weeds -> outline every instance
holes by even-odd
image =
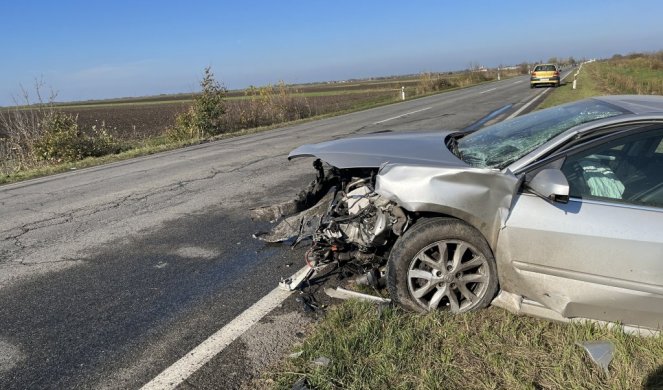
[[[101,127],[93,126],[89,129],[80,128],[77,117],[60,111],[54,103],[55,93],[51,93],[47,101],[42,97],[43,82],[36,80],[34,88],[36,102],[31,99],[28,91],[22,88],[22,99],[19,104],[15,99],[15,108],[0,110],[0,175],[10,175],[18,172],[35,169],[48,165],[76,161],[89,157],[97,157],[119,152],[122,148],[109,133],[102,122]]]
[[[34,144],[34,152],[39,158],[51,163],[72,162],[89,157],[98,157],[119,152],[120,148],[102,124],[101,129],[93,126],[90,132],[86,133],[80,130],[77,122],[77,118],[69,114],[55,111],[46,115],[41,122],[41,134]]]
[[[278,85],[270,85],[259,88],[252,86],[245,90],[246,99],[236,101],[231,105],[224,121],[227,128],[237,130],[265,126],[307,118],[319,114],[316,110],[312,109],[306,97],[295,96],[296,91],[289,88],[281,81]]]
[[[0,173],[30,169],[39,165],[39,157],[35,148],[37,143],[43,134],[42,121],[54,112],[53,102],[56,94],[52,92],[47,100],[41,95],[45,85],[41,80],[36,80],[34,86],[35,97],[34,102],[27,89],[21,87],[21,99],[14,99],[15,106],[11,109],[0,111]]]
[[[619,58],[597,63],[594,68],[597,75],[602,75],[603,84],[606,90],[610,93],[620,93],[654,95],[658,95],[663,94],[663,51],[651,54],[646,54],[634,55],[627,57]]]
[[[572,90],[572,76],[568,77],[564,85],[550,93],[546,99],[538,108],[544,108],[593,96],[619,94],[663,95],[663,50],[655,53],[646,54],[638,53],[625,56],[617,55],[608,60],[598,61],[584,64],[577,78],[577,89]]]
[[[459,74],[448,75],[437,73],[424,72],[419,75],[419,81],[416,87],[415,91],[417,95],[421,95],[445,90],[454,88],[465,87],[487,81],[497,80],[497,72],[469,71]]]

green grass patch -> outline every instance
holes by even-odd
[[[658,388],[663,385],[663,337],[638,337],[625,334],[619,329],[611,330],[591,324],[565,324],[510,314],[502,309],[494,308],[454,316],[444,312],[437,312],[424,315],[411,314],[394,307],[380,307],[373,304],[349,301],[330,309],[325,319],[317,325],[308,338],[294,350],[303,352],[299,357],[285,360],[265,373],[257,386],[287,389],[304,376],[312,388],[323,389],[608,389]],[[609,340],[617,348],[607,376],[591,362],[582,348],[574,343],[587,340]],[[328,366],[316,366],[313,361],[322,356],[332,359]]]
[[[559,87],[550,92],[544,101],[537,107],[541,109],[552,107],[561,104],[575,101],[595,96],[605,95],[607,92],[599,83],[596,77],[596,72],[593,68],[593,64],[585,64],[577,77],[575,91],[573,88],[573,73],[567,77]]]

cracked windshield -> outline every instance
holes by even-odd
[[[458,141],[458,152],[461,159],[472,166],[484,168],[496,168],[501,169],[536,149],[547,141],[567,130],[577,125],[588,122],[621,114],[624,113],[616,107],[596,100],[590,100],[560,106],[547,110],[534,113],[502,122],[475,132]]]

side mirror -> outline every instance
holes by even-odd
[[[550,201],[563,203],[567,203],[569,199],[569,185],[565,176],[561,170],[557,169],[545,169],[540,171],[530,180],[525,184],[527,188],[536,194]]]

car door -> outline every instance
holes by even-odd
[[[658,127],[630,133],[616,138],[597,140],[553,161],[551,165],[560,167],[569,181],[570,199],[568,203],[553,203],[525,191],[516,196],[509,216],[499,236],[496,254],[502,289],[522,296],[555,311],[565,317],[580,317],[611,321],[657,329],[663,322],[663,128]]]

